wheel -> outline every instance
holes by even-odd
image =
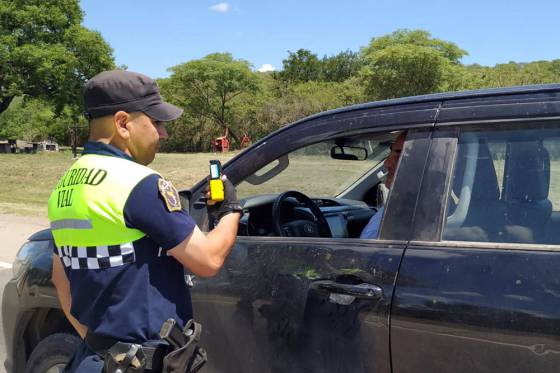
[[[63,371],[65,366],[70,360],[76,349],[81,343],[81,339],[75,335],[64,333],[57,333],[49,336],[42,340],[33,350],[26,365],[25,372],[31,373],[58,373]]]
[[[301,192],[293,191],[288,191],[278,195],[273,204],[272,211],[272,221],[275,232],[278,236],[315,237],[332,237],[329,226],[322,212],[312,200]],[[300,219],[289,222],[284,222],[282,216],[282,204],[291,199],[294,199],[308,208],[313,216],[314,220],[312,221],[304,219]]]

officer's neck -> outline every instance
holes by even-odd
[[[127,145],[121,141],[118,141],[118,139],[112,138],[106,138],[90,136],[89,141],[95,142],[99,142],[104,144],[113,146],[114,147],[123,152],[129,156],[134,159]]]

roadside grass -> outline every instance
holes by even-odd
[[[47,202],[51,192],[60,177],[73,162],[72,154],[68,150],[56,153],[20,154],[0,154],[0,213],[17,215],[47,217]],[[334,162],[329,158],[309,156],[304,155],[290,158],[290,167],[276,177],[273,182],[265,185],[252,185],[244,181],[238,187],[238,194],[240,198],[263,193],[277,193],[289,190],[297,190],[311,196],[333,195],[368,170],[373,165],[366,162]],[[179,189],[189,188],[208,174],[209,159],[218,159],[224,163],[238,153],[231,153],[192,153],[186,154],[168,153],[158,154],[151,167],[159,172]],[[548,199],[552,202],[554,211],[560,211],[560,160],[551,160],[551,179]],[[503,161],[494,161],[501,189],[503,179]]]
[[[47,202],[51,192],[59,179],[70,165],[74,162],[71,152],[64,151],[55,153],[45,152],[34,154],[0,154],[0,213],[30,216],[47,217]],[[238,153],[235,152],[226,153],[158,154],[151,167],[159,172],[167,179],[173,182],[177,189],[189,188],[208,174],[209,159],[218,159],[224,163]]]

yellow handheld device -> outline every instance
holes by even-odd
[[[221,164],[219,160],[210,160],[210,177],[209,184],[210,200],[217,202],[224,201],[224,187],[222,179],[222,169]]]

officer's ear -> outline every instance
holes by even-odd
[[[114,125],[115,125],[118,136],[124,139],[128,139],[130,137],[130,133],[127,125],[131,119],[131,117],[129,113],[123,111],[119,111],[114,114],[113,120],[114,118]]]

